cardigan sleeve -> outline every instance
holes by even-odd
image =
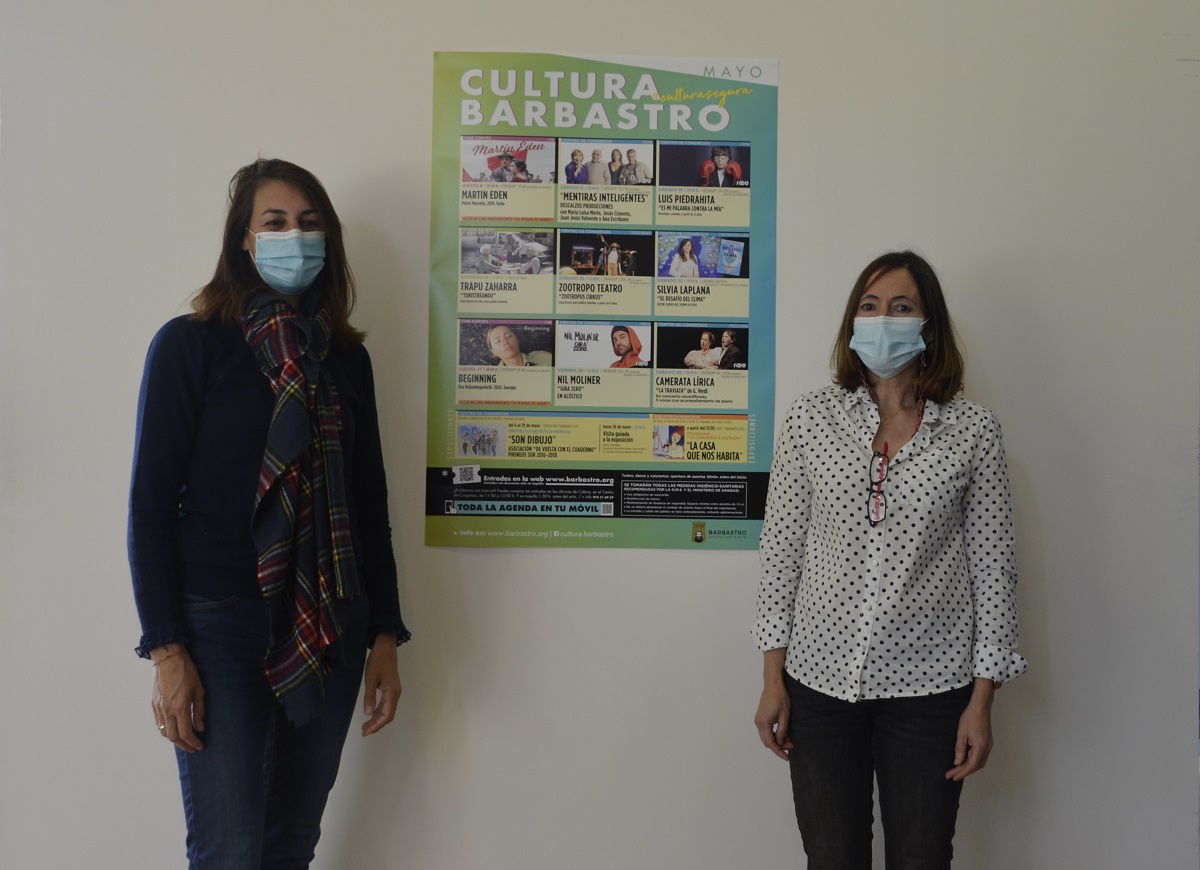
[[[135,652],[148,659],[151,648],[183,639],[177,536],[181,495],[186,478],[202,404],[205,379],[205,356],[200,333],[182,316],[166,323],[153,338],[146,359],[138,399],[127,533],[127,545],[135,599],[143,633]]]
[[[359,570],[370,609],[368,639],[371,643],[380,634],[389,633],[395,635],[400,645],[412,637],[402,618],[398,599],[396,562],[394,556],[388,506],[388,490],[383,461],[372,366],[365,348],[361,348],[360,386],[361,398],[352,475],[352,488],[357,518],[356,529],[360,551]]]

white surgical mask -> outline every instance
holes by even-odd
[[[853,336],[849,344],[850,349],[856,352],[863,365],[880,378],[891,378],[904,369],[927,348],[921,334],[925,321],[918,317],[871,316],[855,318]]]
[[[271,288],[284,295],[291,296],[300,295],[312,284],[325,263],[325,235],[323,231],[305,231],[294,229],[284,232],[263,232],[255,234],[256,242],[252,257],[260,275]]]

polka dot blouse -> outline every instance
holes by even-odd
[[[761,651],[787,647],[786,670],[811,689],[846,700],[926,695],[967,685],[976,676],[1005,682],[1023,673],[1028,664],[1019,653],[1014,535],[1008,474],[999,425],[990,411],[958,397],[945,405],[928,401],[920,430],[889,462],[885,481],[886,517],[874,528],[868,521],[869,464],[880,415],[865,388],[850,392],[835,385],[804,396],[794,404],[782,425],[774,457],[760,548],[761,571],[755,632]]]

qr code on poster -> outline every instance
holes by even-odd
[[[479,474],[480,466],[476,465],[468,465],[464,466],[455,466],[453,469],[454,473],[453,484],[464,484],[475,483],[479,481]]]
[[[601,503],[601,516],[613,516],[614,512],[614,506],[612,502]]]

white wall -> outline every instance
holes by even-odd
[[[320,868],[719,868],[801,866],[785,766],[760,748],[752,725],[761,662],[749,634],[756,560],[750,553],[424,549],[421,518],[432,50],[479,49],[763,56],[781,58],[779,408],[827,379],[827,354],[844,296],[861,266],[882,249],[914,245],[938,266],[968,350],[968,396],[995,409],[1004,423],[1018,505],[1024,645],[1033,670],[998,696],[997,746],[987,771],[967,783],[957,845],[960,868],[1181,868],[1197,862],[1197,496],[1200,59],[1200,10],[1184,0],[809,2],[575,4],[158,2],[5,0],[0,10],[0,658],[0,866],[25,868],[181,866],[183,828],[171,755],[148,713],[150,669],[131,654],[138,632],[124,558],[124,511],[137,381],[148,339],[212,273],[228,177],[260,152],[310,166],[326,183],[346,223],[379,382],[405,613],[417,637],[400,655],[407,689],[397,723],[367,742],[352,735],[317,863]]]

